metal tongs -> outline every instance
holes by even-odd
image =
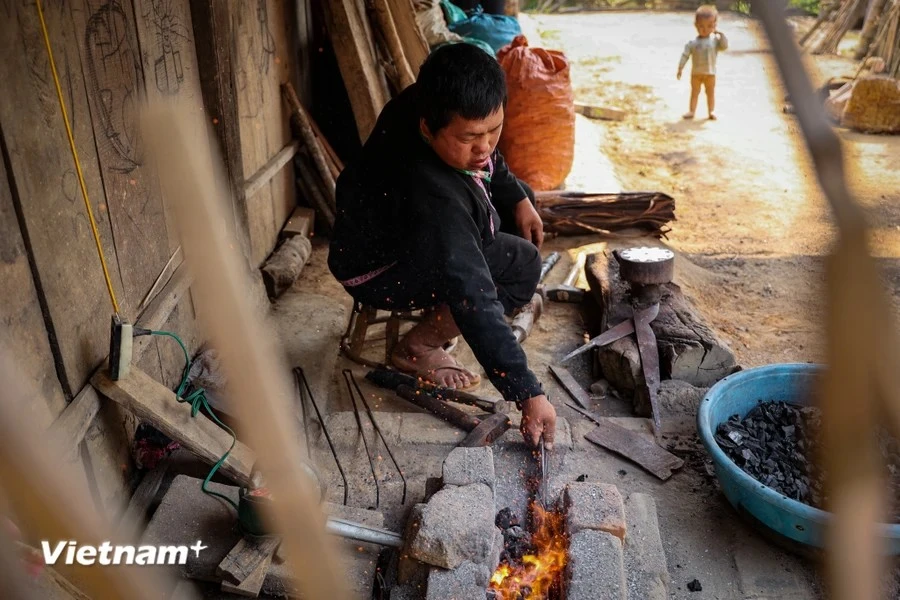
[[[549,510],[548,501],[549,503],[549,454],[545,449],[543,438],[541,438],[539,449],[540,449],[541,478],[539,491],[540,501],[545,510]]]

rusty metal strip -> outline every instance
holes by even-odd
[[[577,356],[593,348],[598,348],[618,340],[634,332],[634,323],[632,319],[628,319],[605,331],[600,335],[593,338],[585,344],[567,355],[560,360],[560,363],[564,363]]]
[[[655,435],[659,435],[661,431],[661,425],[657,397],[660,384],[659,355],[656,337],[650,325],[659,313],[659,305],[656,303],[646,308],[634,312],[635,330],[642,370],[644,377],[644,385],[647,391],[651,406]]]
[[[550,365],[549,368],[551,372],[557,380],[573,399],[582,407],[588,409],[590,405],[590,397],[580,384],[574,378],[568,370],[562,366]]]

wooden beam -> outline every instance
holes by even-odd
[[[389,54],[399,77],[399,84],[401,91],[413,83],[415,79],[406,56],[387,0],[374,0],[375,13]]]
[[[381,110],[387,102],[388,96],[383,73],[372,51],[369,37],[354,0],[330,0],[325,3],[328,29],[341,74],[350,100],[361,141],[365,141],[374,127]]]
[[[101,393],[149,422],[163,433],[184,446],[194,454],[211,464],[216,463],[232,444],[231,436],[203,414],[192,417],[190,404],[180,402],[173,392],[133,365],[128,376],[117,381],[110,380],[105,369],[100,369],[92,378],[93,385]],[[236,442],[233,450],[220,468],[220,472],[241,485],[256,487],[252,474],[255,457],[253,451],[240,442]]]
[[[416,21],[416,15],[412,0],[387,0],[396,29],[401,42],[406,59],[412,71],[413,76],[417,76],[420,68],[430,52],[429,46]]]
[[[190,4],[194,28],[193,33],[197,57],[203,101],[220,143],[219,147],[226,166],[232,201],[231,219],[241,242],[244,254],[250,257],[250,220],[246,197],[243,193],[244,182],[236,76],[233,56],[234,38],[232,31],[232,3],[213,0],[191,0]]]
[[[72,462],[79,460],[79,446],[101,406],[101,399],[92,385],[87,384],[76,397],[52,424],[49,430],[51,435],[57,436],[59,440],[64,440],[65,457],[67,461]]]
[[[156,468],[146,473],[131,498],[125,512],[119,522],[117,529],[117,534],[121,540],[137,540],[145,525],[146,514],[156,495],[163,481],[168,470],[168,459],[161,462]]]
[[[286,238],[299,235],[309,238],[313,236],[313,229],[315,217],[315,211],[309,207],[298,206],[294,210],[292,214],[281,231],[280,238]]]
[[[88,382],[50,427],[50,431],[66,441],[66,457],[70,460],[78,460],[78,448],[101,406],[101,399],[92,385]],[[166,323],[177,305],[189,289],[192,279],[184,265],[178,268],[159,294],[151,302],[137,323],[139,327],[150,329],[158,329]],[[132,362],[136,364],[152,340],[152,336],[141,336],[134,339]]]
[[[291,161],[296,154],[300,146],[299,142],[295,140],[289,143],[266,163],[262,168],[251,176],[244,184],[243,191],[244,195],[248,198],[252,196],[271,180],[281,169]]]
[[[216,568],[217,575],[229,578],[235,582],[240,583],[250,577],[267,558],[270,560],[281,542],[279,537],[270,536],[257,538],[242,537]]]

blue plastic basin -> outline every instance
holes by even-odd
[[[820,365],[804,364],[774,364],[738,372],[719,381],[705,395],[698,413],[698,432],[703,443],[712,458],[717,476],[725,496],[736,509],[742,509],[779,534],[800,543],[820,548],[825,546],[825,528],[831,514],[791,499],[762,484],[746,473],[732,461],[716,443],[714,435],[719,424],[736,414],[743,417],[758,404],[771,401],[781,401],[797,405],[806,405],[821,369]],[[900,555],[900,524],[881,524],[880,529],[890,555]]]

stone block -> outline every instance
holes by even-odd
[[[390,592],[390,600],[420,600],[426,596],[426,584],[420,585],[422,586],[405,584],[403,585],[393,587]]]
[[[521,421],[521,412],[514,412],[509,414],[511,425],[509,430],[495,442],[495,444],[512,445],[525,445],[519,428]],[[556,449],[562,449],[571,450],[573,447],[573,439],[569,422],[564,418],[558,416],[556,424],[554,443]]]
[[[657,399],[663,435],[692,435],[696,433],[696,418],[700,403],[708,388],[696,387],[687,382],[673,379],[661,381]]]
[[[583,530],[570,537],[569,557],[564,578],[567,600],[626,600],[626,585],[624,569],[622,543],[620,539],[604,531],[590,530]]]
[[[625,538],[626,528],[624,507],[622,497],[617,487],[611,484],[580,482],[575,482],[567,485],[565,489],[563,499],[566,512],[567,528],[568,533],[572,535],[584,530],[593,530],[604,531],[613,535],[621,540]]]
[[[494,522],[495,511],[492,490],[483,484],[473,484],[465,486],[445,488],[434,495],[428,504],[415,506],[411,515],[407,539],[409,547],[407,551],[410,556],[425,563],[447,569],[454,569],[466,561],[487,565],[492,555],[495,529]]]
[[[669,596],[668,590],[670,581],[666,558],[662,544],[655,502],[650,495],[632,492],[626,499],[624,504],[627,527],[624,549],[624,559],[628,589],[628,600],[666,600]]]
[[[426,600],[473,600],[485,598],[486,590],[491,574],[486,566],[466,561],[456,568],[451,570],[436,568],[432,568],[429,572]]]
[[[429,566],[411,557],[407,553],[402,553],[398,559],[397,572],[398,584],[415,587],[420,586],[424,587],[426,583],[429,570]]]
[[[457,445],[467,436],[466,432],[429,414],[419,413],[403,413],[399,428],[400,444],[422,444]]]
[[[496,527],[494,529],[494,535],[492,549],[487,565],[489,571],[492,575],[496,571],[500,563],[502,553],[504,549],[504,539],[503,534],[500,528]]]
[[[493,491],[495,477],[493,455],[492,449],[488,447],[480,447],[478,448],[456,448],[450,452],[443,465],[443,480],[445,485],[456,485],[461,486],[479,483],[486,485]]]

